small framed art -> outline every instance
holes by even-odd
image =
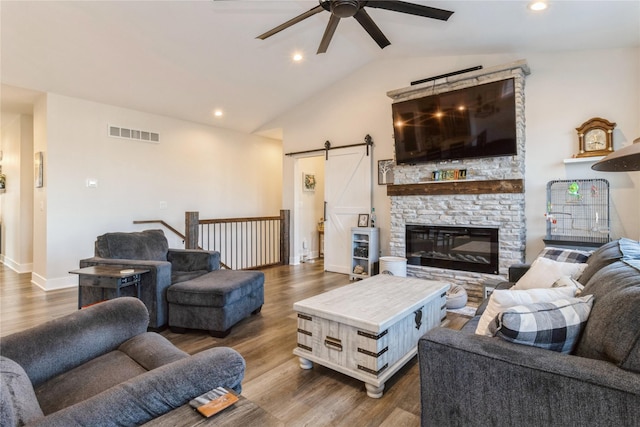
[[[367,227],[369,223],[369,215],[367,214],[359,214],[358,217],[358,227]]]
[[[385,160],[378,160],[378,185],[389,185],[394,183],[393,164],[393,159],[387,159]]]
[[[34,182],[36,188],[43,188],[43,152],[35,152],[34,159]]]
[[[303,191],[311,192],[315,191],[316,185],[316,181],[315,174],[303,173]]]

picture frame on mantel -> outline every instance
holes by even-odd
[[[387,159],[383,160],[378,160],[378,185],[391,185],[394,183],[393,164],[393,159]]]

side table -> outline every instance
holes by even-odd
[[[97,287],[102,288],[102,298],[104,298],[105,289],[115,289],[116,293],[116,298],[120,296],[120,292],[121,288],[129,286],[136,286],[136,297],[140,300],[140,289],[141,275],[150,271],[143,269],[125,269],[115,266],[100,265],[82,268],[70,271],[70,273],[79,275],[78,298],[78,309],[82,309],[82,291],[83,287]]]

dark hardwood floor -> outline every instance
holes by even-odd
[[[294,266],[282,266],[265,269],[265,302],[261,313],[246,319],[234,326],[230,335],[223,339],[213,338],[205,332],[191,331],[181,335],[167,330],[161,333],[180,348],[192,354],[215,346],[228,346],[234,348],[245,358],[247,365],[242,394],[289,426],[420,426],[419,375],[416,357],[387,382],[384,394],[380,400],[367,397],[363,383],[318,365],[310,370],[301,370],[292,351],[296,344],[296,316],[292,307],[294,302],[350,283],[347,275],[325,272],[321,261]],[[0,337],[72,312],[77,309],[77,289],[70,289],[45,292],[30,283],[30,274],[17,274],[0,263]],[[450,313],[443,325],[458,330],[469,318]]]

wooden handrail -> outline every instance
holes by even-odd
[[[279,216],[268,216],[266,217],[254,217],[238,218],[216,219],[203,219],[199,220],[199,224],[210,224],[223,223],[246,222],[256,221],[269,220],[279,220],[282,218]]]
[[[174,228],[162,220],[139,220],[137,221],[133,221],[134,224],[148,224],[155,223],[160,224],[168,229],[174,233],[178,236],[183,240],[187,239],[184,235]]]

